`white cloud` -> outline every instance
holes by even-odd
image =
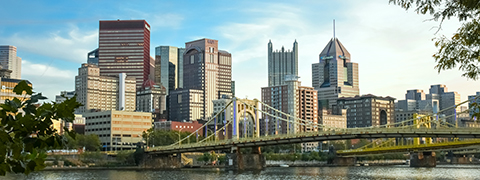
[[[75,77],[78,73],[75,71],[62,69],[52,66],[53,62],[47,65],[45,64],[32,63],[30,60],[22,60],[22,78],[30,81],[33,85],[35,92],[40,92],[47,97],[49,101],[54,101],[55,95],[59,94],[60,92],[65,90],[70,91],[74,90]]]
[[[372,1],[366,2],[350,1],[345,3],[341,13],[336,14],[326,11],[318,11],[313,18],[310,12],[301,10],[302,5],[269,4],[259,5],[244,11],[245,15],[251,17],[248,22],[228,22],[216,28],[221,36],[219,48],[229,50],[233,56],[233,77],[236,82],[236,95],[240,97],[246,96],[260,98],[260,87],[267,87],[267,43],[270,38],[273,43],[274,49],[280,49],[282,45],[291,50],[293,41],[297,39],[299,46],[299,74],[303,85],[311,86],[311,64],[318,61],[318,55],[333,35],[332,30],[331,19],[337,19],[336,35],[351,54],[353,62],[359,63],[360,81],[361,94],[371,93],[382,96],[393,96],[402,100],[407,89],[423,89],[427,92],[430,85],[435,84],[445,84],[453,91],[457,91],[462,95],[462,99],[478,90],[480,82],[470,81],[460,76],[461,72],[457,70],[443,71],[440,75],[434,68],[436,63],[432,57],[436,50],[431,39],[435,37],[436,29],[431,28],[438,26],[438,22],[425,21],[429,16],[419,15],[411,11],[407,12],[400,7],[391,5],[384,1]],[[443,29],[438,33],[449,36],[458,28],[460,23],[453,21],[443,23]]]
[[[75,26],[70,26],[70,29],[66,31],[59,31],[44,35],[39,34],[27,35],[20,33],[14,34],[13,36],[4,38],[0,37],[0,41],[7,42],[14,45],[21,50],[57,59],[81,63],[86,61],[87,57],[87,53],[94,49],[98,46],[97,42],[98,38],[98,30],[88,31],[84,31]]]

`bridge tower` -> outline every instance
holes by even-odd
[[[243,128],[242,129],[244,130],[243,134],[246,135],[247,133],[247,124],[248,124],[247,120],[251,118],[253,125],[253,137],[260,137],[260,131],[259,112],[256,110],[260,108],[260,103],[258,99],[251,100],[245,99],[237,99],[237,97],[235,97],[231,100],[233,100],[233,118],[232,139],[237,140],[240,138],[240,129],[241,129],[240,125],[243,124]]]

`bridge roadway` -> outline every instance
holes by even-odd
[[[473,140],[464,140],[460,141],[444,142],[428,144],[421,144],[417,145],[413,144],[407,145],[399,145],[387,147],[381,147],[373,148],[361,149],[341,150],[337,151],[337,155],[344,157],[350,157],[354,156],[357,157],[366,155],[377,154],[381,154],[401,152],[420,151],[432,151],[440,149],[447,150],[451,150],[468,147],[469,146],[480,145],[480,139],[475,139]]]
[[[214,142],[207,142],[165,146],[151,148],[145,152],[151,154],[165,154],[191,152],[202,152],[213,150],[218,150],[229,149],[237,147],[242,148],[263,146],[309,142],[336,140],[358,139],[369,138],[402,138],[425,137],[458,138],[480,138],[480,129],[476,128],[434,128],[430,129],[426,128],[415,128],[411,127],[405,128],[398,127],[400,128],[357,128],[341,129],[326,131],[321,131],[305,133],[290,134],[272,135],[253,138],[241,138],[237,140],[230,139],[226,140],[221,140]]]

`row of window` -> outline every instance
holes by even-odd
[[[97,128],[93,129],[87,129],[84,131],[88,132],[97,131],[101,131],[110,130],[110,128]]]
[[[84,117],[87,119],[93,119],[104,118],[111,117],[111,115],[109,114],[107,115],[94,116]]]

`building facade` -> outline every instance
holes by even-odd
[[[280,111],[290,115],[292,118],[296,119],[294,124],[292,119],[289,118],[293,123],[288,123],[275,117],[276,116],[286,119],[288,117],[265,107],[261,109],[273,115],[273,116],[266,115],[263,119],[268,123],[268,128],[263,126],[261,128],[269,129],[264,131],[270,134],[274,134],[297,133],[314,131],[318,130],[312,125],[318,122],[318,110],[317,91],[310,87],[302,86],[297,76],[287,75],[285,79],[285,85],[268,87],[262,87],[262,102]],[[305,120],[304,121],[298,120],[297,118]],[[300,125],[303,124],[312,124],[310,125]]]
[[[269,41],[268,46],[268,87],[275,86],[285,85],[285,77],[288,75],[298,76],[298,44],[296,40],[294,41],[292,50],[287,50],[283,47],[279,50],[273,50],[273,45],[271,41]]]
[[[476,92],[476,93],[477,94],[468,96],[469,104],[468,106],[470,110],[469,109],[469,114],[470,118],[472,118],[476,119],[478,118],[474,118],[474,114],[477,113],[479,113],[480,111],[478,107],[479,105],[480,107],[480,92]],[[475,103],[477,104],[476,108],[473,103]]]
[[[99,21],[99,37],[98,60],[98,66],[100,69],[100,74],[103,76],[114,76],[120,73],[126,73],[127,76],[135,78],[136,82],[136,87],[140,88],[143,83],[149,78],[150,72],[150,25],[144,20],[115,20],[111,21]]]
[[[166,119],[164,116],[162,119],[161,115],[165,113],[166,109],[166,90],[163,86],[161,87],[157,85],[154,84],[152,80],[148,80],[145,85],[141,87],[143,88],[137,90],[136,101],[136,111],[139,112],[151,112],[153,115],[153,119],[155,120]]]
[[[183,64],[183,88],[182,92],[196,92],[197,90],[202,93],[201,116],[197,119],[202,119],[204,120],[211,116],[213,112],[213,104],[212,100],[219,99],[224,95],[231,96],[231,74],[232,58],[231,54],[226,51],[220,50],[218,48],[218,41],[211,39],[201,39],[185,43],[185,50]],[[174,107],[170,107],[170,111],[177,111]],[[196,90],[194,91],[184,91],[185,89],[190,90]],[[175,99],[175,97],[170,97],[169,99]],[[189,120],[198,120],[196,119],[186,119]],[[174,104],[174,102],[170,102],[169,104]],[[195,106],[192,110],[197,107]]]
[[[78,74],[75,78],[76,82],[75,89],[77,96],[77,101],[84,105],[76,109],[76,113],[80,114],[88,111],[92,109],[101,110],[117,110],[134,111],[135,109],[136,86],[134,77],[125,77],[124,72],[116,76],[100,76],[100,69],[96,66],[92,64],[83,64],[78,70]]]
[[[442,84],[437,85],[431,85],[429,90],[429,94],[425,94],[422,90],[415,89],[411,90],[407,90],[407,92],[405,96],[406,100],[400,100],[396,103],[396,107],[397,111],[416,111],[420,112],[423,111],[427,111],[432,113],[436,113],[440,112],[438,116],[446,116],[449,123],[455,124],[456,119],[455,114],[463,111],[460,106],[453,109],[447,109],[460,103],[461,99],[460,94],[453,91],[449,93],[447,86]],[[457,118],[461,116],[461,114],[457,114]]]
[[[174,131],[187,132],[193,133],[197,131],[198,129],[198,135],[202,136],[204,135],[203,131],[205,130],[201,129],[200,128],[204,125],[202,124],[201,124],[197,121],[182,122],[174,121],[157,121],[159,122],[154,122],[154,128],[158,130]]]
[[[8,46],[0,46],[0,65],[4,68],[12,71],[10,77],[10,78],[15,79],[21,79],[21,63],[22,59],[21,58],[17,56],[17,49],[15,46],[11,46],[7,45]]]
[[[173,121],[186,121],[203,119],[205,116],[204,106],[205,102],[204,94],[202,90],[190,89],[181,89],[179,90],[171,91],[169,97],[168,95],[169,101],[168,99],[169,107],[168,120]]]
[[[366,127],[377,126],[391,124],[395,123],[394,109],[395,105],[395,98],[389,97],[374,96],[374,95],[370,94],[366,95],[351,97],[343,97],[338,99],[336,107],[333,109],[338,112],[343,109],[347,109],[347,128]]]
[[[353,97],[359,94],[358,64],[351,61],[350,54],[340,41],[336,38],[332,38],[325,48],[322,51],[319,56],[319,63],[312,64],[312,85],[318,93],[319,108],[330,108],[336,104],[336,100],[341,97]]]
[[[55,100],[56,103],[58,103],[56,104],[61,103],[67,99],[65,98],[69,98],[69,99],[74,97],[75,95],[75,91],[62,91],[61,90],[60,95],[56,95]]]
[[[17,98],[21,100],[28,100],[30,97],[30,95],[28,95],[24,92],[22,95],[18,95],[14,92],[13,91],[16,85],[22,81],[21,79],[1,78],[0,79],[0,83],[1,87],[0,94],[0,104],[3,104],[8,98],[8,100],[12,100],[15,98]],[[25,80],[28,85],[32,87],[32,83],[30,81],[26,80]]]
[[[318,109],[317,92],[313,87],[299,86],[298,87],[298,99],[299,103],[298,108],[298,118],[305,120],[307,120],[305,121],[312,124],[308,125],[300,125],[299,128],[298,132],[311,132],[316,131],[319,129],[313,125],[318,124]]]
[[[171,91],[179,88],[183,88],[183,54],[185,50],[184,48],[180,48],[171,46],[159,46],[155,48],[155,62],[156,66],[155,71],[155,83],[158,85],[163,85],[167,90],[167,96],[170,90]]]
[[[99,54],[99,50],[98,48],[92,51],[87,54],[87,63],[89,64],[93,64],[98,66]]]
[[[85,135],[94,134],[98,135],[102,146],[102,150],[114,150],[135,149],[137,143],[143,141],[142,134],[152,127],[152,120],[151,113],[108,110],[109,111],[89,112],[83,114],[85,121]]]

